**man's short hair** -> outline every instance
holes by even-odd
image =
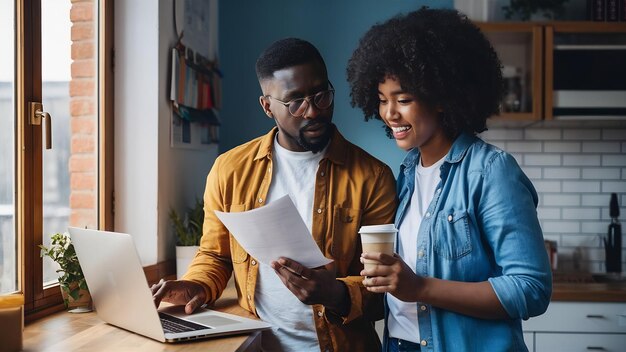
[[[259,81],[272,77],[276,71],[302,64],[314,62],[318,62],[326,73],[326,66],[322,57],[317,49],[310,42],[296,38],[286,38],[277,41],[272,44],[263,51],[256,62],[256,73]]]

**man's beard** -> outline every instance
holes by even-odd
[[[300,129],[298,137],[296,141],[302,148],[315,154],[321,151],[325,148],[329,141],[333,133],[334,127],[331,123],[324,122],[326,129],[323,135],[316,138],[314,142],[309,142],[305,137],[303,132],[309,125],[306,126]]]

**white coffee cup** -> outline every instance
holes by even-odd
[[[361,238],[363,253],[369,253],[378,252],[393,255],[394,251],[394,244],[397,231],[394,224],[383,224],[381,225],[374,225],[362,226],[359,231]],[[375,268],[380,263],[376,260],[364,259],[364,265],[365,269]]]

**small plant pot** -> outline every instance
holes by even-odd
[[[176,246],[176,265],[177,279],[179,279],[185,274],[187,270],[189,265],[195,256],[198,250],[199,246]]]
[[[90,294],[88,290],[81,289],[79,292],[79,298],[75,301],[66,291],[61,288],[61,293],[66,307],[70,313],[79,313],[90,312],[93,310],[92,305],[92,299]],[[69,286],[73,289],[79,284],[75,283]]]

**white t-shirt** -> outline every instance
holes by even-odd
[[[319,345],[311,306],[304,304],[285,286],[270,265],[260,264],[255,293],[255,301],[257,312],[261,319],[272,324],[272,329],[262,333],[262,351],[319,351]],[[319,164],[325,153],[326,149],[315,154],[311,152],[292,152],[280,146],[276,137],[274,141],[273,166],[273,175],[267,198],[267,204],[288,194],[291,198],[309,230],[312,231],[312,216],[316,175]]]
[[[412,270],[416,272],[417,248],[417,235],[424,215],[433,199],[436,188],[440,181],[440,168],[446,156],[429,167],[423,167],[420,159],[416,168],[415,177],[415,187],[411,199],[399,228],[398,239],[398,253]],[[420,343],[420,337],[416,302],[404,302],[387,293],[386,297],[389,309],[388,324],[389,336],[413,342]]]

